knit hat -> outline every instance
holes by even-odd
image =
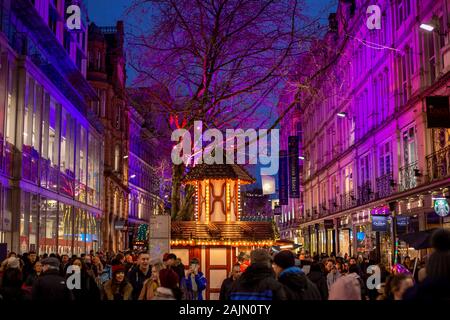
[[[6,269],[16,269],[20,268],[20,259],[15,257],[11,257],[5,260]]]
[[[161,269],[159,273],[159,278],[161,286],[161,287],[170,288],[176,288],[178,285],[179,279],[177,273],[175,272],[171,269]]]
[[[53,257],[49,257],[42,260],[42,265],[47,265],[51,266],[55,268],[59,268],[60,264],[60,262],[57,258]]]
[[[116,264],[118,265],[112,265],[111,270],[112,268],[112,274],[115,275],[117,273],[121,272],[125,273],[125,266],[121,264]]]
[[[276,254],[274,258],[274,263],[283,269],[286,269],[290,267],[295,266],[295,257],[293,253],[291,251],[287,250],[283,250]]]
[[[263,249],[256,249],[252,251],[250,255],[251,260],[251,264],[260,263],[270,263],[271,261],[271,257],[267,251]]]

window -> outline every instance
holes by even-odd
[[[370,166],[371,168],[370,154],[367,154],[360,158],[360,183],[361,185],[371,180],[370,178],[371,170]]]
[[[402,134],[403,140],[403,161],[404,165],[406,165],[411,164],[415,162],[417,158],[416,155],[416,146],[415,131],[415,127],[412,127],[402,132],[404,133]]]
[[[101,117],[105,117],[106,115],[106,90],[101,90],[100,100],[101,106]]]
[[[97,63],[96,61],[97,70],[101,70],[102,69],[102,65],[101,52],[99,51],[97,51]]]
[[[436,77],[436,62],[435,47],[434,34],[430,33],[425,35],[427,41],[428,47],[428,55],[429,73],[429,77],[432,84],[435,81]]]
[[[118,145],[115,146],[114,161],[114,170],[118,172],[120,171],[120,146]]]
[[[379,176],[383,176],[387,174],[391,174],[392,172],[392,163],[391,144],[392,143],[388,142],[379,147]]]

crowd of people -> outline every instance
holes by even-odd
[[[283,250],[272,255],[264,250],[254,250],[249,257],[249,264],[242,261],[235,265],[229,277],[223,282],[220,294],[220,300],[413,300],[417,299],[426,300],[450,300],[450,230],[440,229],[432,237],[432,252],[427,258],[426,262],[417,263],[416,268],[410,257],[405,257],[402,262],[388,269],[383,265],[362,257],[336,256],[301,254],[296,255],[288,250]]]
[[[435,300],[450,299],[450,230],[440,229],[433,234],[432,241],[433,250],[418,272],[409,258],[405,258],[402,264],[389,269],[378,264],[379,269],[373,267],[373,262],[368,259],[350,257],[295,255],[292,251],[286,250],[274,253],[266,249],[255,249],[248,256],[244,253],[239,256],[228,277],[222,282],[219,300],[399,300],[430,299]],[[0,300],[11,301],[37,300],[58,301],[64,300],[87,301],[114,300],[203,300],[208,281],[199,269],[200,264],[198,259],[191,259],[187,268],[174,253],[166,253],[162,260],[150,261],[149,252],[109,254],[97,253],[92,252],[78,256],[59,255],[54,254],[38,256],[34,251],[20,255],[10,252],[0,267]],[[371,282],[371,278],[378,269],[379,284]]]
[[[173,252],[165,254],[162,261],[150,261],[150,254],[146,251],[135,253],[131,252],[112,254],[95,253],[91,251],[90,253],[70,257],[66,254],[60,255],[54,254],[38,256],[35,252],[26,253],[19,255],[11,251],[0,267],[0,300],[9,301],[24,301],[28,300],[49,301],[86,301],[115,300],[195,300],[202,299],[202,294],[206,287],[206,280],[199,268],[199,263],[198,259],[192,259],[187,270]]]

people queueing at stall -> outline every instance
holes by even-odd
[[[432,249],[426,259],[416,261],[408,256],[392,267],[375,262],[367,258],[345,255],[310,254],[307,250],[295,255],[292,251],[286,250],[275,252],[270,249],[256,249],[249,253],[242,252],[237,256],[228,276],[223,282],[220,290],[219,300],[423,300],[444,300],[450,297],[450,232],[446,229],[438,229],[431,238]],[[184,264],[174,253],[165,253],[162,260],[152,260],[148,251],[136,252],[92,252],[88,254],[74,255],[49,253],[39,255],[35,252],[19,254],[10,251],[0,265],[0,301],[24,301],[28,300],[51,301],[150,300],[205,300],[208,281],[201,269],[201,264],[198,258],[194,258]],[[373,283],[373,279],[380,279],[378,284]]]

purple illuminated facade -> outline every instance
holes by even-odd
[[[89,102],[96,99],[96,94],[86,79],[87,55],[87,21],[83,19],[81,29],[75,33],[68,30],[64,23],[65,1],[40,0],[31,2],[27,0],[0,1],[1,24],[0,29],[0,48],[1,52],[0,77],[0,243],[7,243],[8,250],[19,252],[36,251],[40,253],[51,252],[78,254],[98,249],[101,242],[103,149],[103,126],[89,111]],[[83,17],[87,16],[82,2],[80,2],[83,12]]]
[[[312,48],[311,53],[300,65],[303,74],[307,73],[308,66],[325,65],[338,49],[344,48],[328,70],[314,79],[312,86],[318,91],[313,94],[301,94],[297,108],[302,129],[303,169],[301,180],[304,196],[303,211],[297,206],[301,216],[300,232],[304,248],[312,253],[360,254],[391,262],[396,248],[401,256],[418,254],[404,243],[395,248],[395,241],[400,231],[396,224],[397,216],[410,216],[404,232],[413,232],[438,226],[450,228],[450,217],[438,217],[433,209],[432,196],[448,196],[450,184],[450,130],[443,128],[428,128],[425,100],[427,96],[448,96],[450,79],[450,45],[448,27],[449,7],[445,0],[429,1],[397,0],[376,2],[382,10],[381,29],[369,30],[366,24],[367,1],[340,1],[336,14],[330,15],[330,27],[322,42]],[[378,208],[386,208],[390,213],[386,232],[372,232],[372,214]],[[432,32],[421,30],[420,23],[431,23],[436,27]],[[288,117],[281,126],[294,129],[294,117]],[[287,138],[283,135],[283,143],[287,143]],[[289,208],[283,208],[288,213]]]

